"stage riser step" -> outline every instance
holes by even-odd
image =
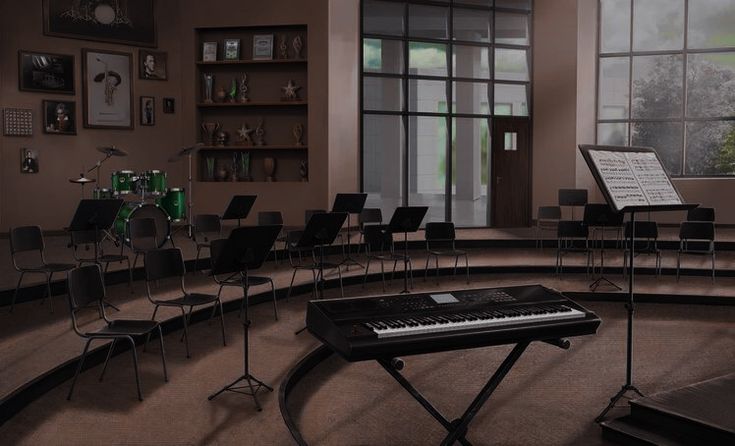
[[[675,434],[639,421],[634,419],[629,415],[601,423],[602,435],[604,439],[623,445],[646,446],[695,446],[704,444],[700,441],[683,438]]]
[[[637,421],[656,426],[661,430],[673,433],[697,440],[697,444],[718,445],[735,445],[735,433],[727,432],[682,416],[677,416],[648,407],[644,406],[645,400],[641,402],[633,401],[630,402],[631,410],[631,417]]]

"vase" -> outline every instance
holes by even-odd
[[[272,182],[276,180],[274,176],[276,167],[276,160],[271,157],[265,157],[264,160],[264,170],[266,177],[266,182]]]
[[[213,83],[214,76],[208,72],[203,75],[203,103],[213,103],[212,97]]]

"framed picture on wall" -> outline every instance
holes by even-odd
[[[133,101],[131,53],[97,50],[83,48],[82,55],[83,105],[84,127],[90,128],[133,129],[132,117]]]
[[[43,116],[43,132],[49,134],[72,135],[76,135],[76,103],[73,101],[42,100]]]
[[[203,42],[202,61],[208,62],[217,60],[217,42]]]
[[[21,51],[19,53],[19,90],[24,91],[53,93],[62,94],[75,94],[74,77],[74,56],[40,52]]]
[[[141,49],[139,52],[139,78],[149,80],[167,80],[167,53]]]
[[[34,174],[39,172],[38,151],[34,149],[22,148],[20,150],[20,160],[21,158],[20,169],[21,173]]]
[[[140,124],[144,126],[151,126],[155,125],[155,98],[150,96],[140,96]]]
[[[156,41],[155,14],[155,0],[43,0],[44,34],[52,36],[119,43],[140,46],[153,47],[157,46]]]
[[[168,97],[164,97],[163,100],[163,112],[169,114],[175,113],[175,98]]]
[[[224,60],[239,60],[240,56],[240,39],[225,39],[224,42]]]
[[[253,35],[253,60],[268,60],[272,59],[273,51],[273,34],[268,34],[264,35]]]

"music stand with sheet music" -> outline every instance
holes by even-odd
[[[611,209],[616,212],[630,213],[629,258],[630,262],[627,309],[627,334],[626,381],[618,393],[612,397],[609,404],[594,420],[599,423],[605,416],[628,391],[632,391],[643,397],[639,389],[633,384],[632,369],[634,299],[634,270],[635,212],[686,210],[696,208],[698,204],[685,204],[670,179],[655,150],[649,147],[601,146],[580,144],[579,148],[597,183]]]
[[[69,232],[79,232],[94,231],[95,236],[93,246],[93,252],[95,263],[100,266],[98,248],[99,232],[108,230],[113,224],[124,202],[122,199],[84,199],[80,200],[69,227]],[[120,309],[106,301],[105,304],[118,311]]]
[[[356,265],[362,267],[362,265],[351,257],[350,226],[350,214],[360,214],[364,208],[367,197],[367,193],[338,193],[335,198],[332,209],[332,212],[347,212],[347,254],[342,263],[349,269],[349,265]]]
[[[345,211],[313,214],[294,247],[298,249],[312,249],[319,248],[319,262],[315,265],[319,272],[317,287],[319,291],[319,296],[323,298],[324,290],[324,272],[325,266],[328,268],[339,268],[340,264],[327,264],[324,259],[324,247],[332,244],[336,238],[348,215]]]
[[[257,397],[258,390],[263,387],[273,392],[273,388],[251,375],[249,367],[249,328],[251,324],[248,307],[248,274],[250,270],[260,268],[265,261],[276,238],[282,229],[282,225],[264,225],[262,226],[247,226],[233,229],[222,249],[214,261],[211,271],[211,275],[230,274],[239,274],[243,290],[244,308],[244,315],[242,319],[243,331],[243,374],[230,384],[224,387],[208,397],[209,401],[226,391],[252,396],[258,411],[262,410]],[[247,381],[242,385],[237,385],[241,381]]]
[[[397,233],[404,232],[404,288],[401,292],[401,294],[409,293],[408,284],[409,265],[411,264],[407,249],[408,245],[407,240],[407,232],[417,232],[428,210],[427,206],[408,206],[406,207],[400,207],[396,208],[387,227],[391,233]],[[412,287],[413,285],[413,277],[411,272]]]
[[[257,195],[234,195],[230,201],[221,219],[224,220],[232,220],[237,219],[239,228],[241,225],[241,219],[246,219],[257,198]]]

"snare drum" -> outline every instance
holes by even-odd
[[[128,244],[130,243],[129,231],[129,224],[130,220],[138,218],[151,218],[155,220],[156,228],[156,238],[160,249],[170,238],[171,229],[169,216],[161,207],[156,204],[140,204],[131,202],[127,202],[122,206],[114,223],[115,233]]]
[[[186,217],[186,209],[185,188],[171,188],[167,190],[166,194],[156,199],[156,204],[160,205],[168,214],[173,222],[178,222],[184,220]]]
[[[95,188],[93,191],[93,199],[112,199],[113,197],[112,190],[108,188]]]
[[[133,192],[133,182],[137,179],[134,171],[128,170],[122,170],[113,172],[111,177],[112,185],[112,191],[113,195],[124,195],[129,194]]]
[[[158,170],[151,170],[143,173],[142,177],[146,178],[146,193],[154,196],[158,196],[165,195],[166,191],[166,180],[167,176],[166,172]]]

